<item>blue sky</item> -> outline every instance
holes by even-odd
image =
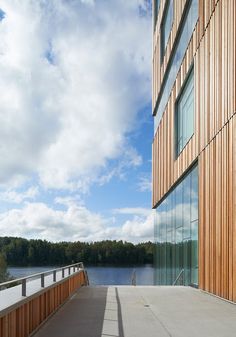
[[[102,1],[84,0],[73,1],[53,0],[49,2],[26,0],[23,5],[19,0],[1,0],[0,23],[0,72],[1,107],[0,118],[0,227],[2,235],[7,235],[46,239],[51,241],[70,240],[92,241],[106,239],[128,240],[134,242],[153,240],[153,224],[151,208],[151,148],[153,133],[153,122],[151,113],[151,10],[149,1],[136,0]]]

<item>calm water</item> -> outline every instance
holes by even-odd
[[[136,272],[136,281],[137,285],[153,285],[153,272],[154,270],[152,266],[146,265],[145,266],[131,267],[87,267],[88,276],[91,285],[127,285],[131,284],[131,280],[133,271],[134,269]],[[9,267],[8,270],[13,277],[18,278],[41,272],[55,268],[52,266],[47,267]]]

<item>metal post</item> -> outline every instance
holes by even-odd
[[[44,288],[45,286],[44,278],[44,274],[45,273],[41,274],[41,287]]]
[[[26,297],[26,279],[23,279],[22,282],[22,296]]]
[[[134,286],[136,286],[136,271],[134,268],[131,279],[131,284]]]
[[[62,268],[62,277],[63,279],[65,275],[64,271],[64,268]]]
[[[72,268],[68,267],[68,275],[72,274],[71,273],[71,269]]]
[[[54,270],[53,273],[53,282],[56,282],[56,270]]]
[[[76,269],[74,265],[73,270],[74,273]]]

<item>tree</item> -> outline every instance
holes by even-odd
[[[0,283],[6,282],[7,281],[11,279],[9,273],[7,271],[7,264],[5,259],[3,255],[1,253],[0,256]]]

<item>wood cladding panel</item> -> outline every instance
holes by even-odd
[[[236,91],[234,83],[236,83],[236,4],[235,0],[228,0],[227,2],[219,1],[212,15],[204,35],[199,46],[195,37],[197,30],[194,33],[189,45],[184,59],[172,90],[170,98],[154,138],[153,145],[153,158],[155,171],[153,173],[153,206],[155,206],[159,201],[168,191],[200,153],[222,128],[236,110]],[[176,100],[193,60],[194,60],[195,94],[195,131],[193,136],[175,161],[174,116],[174,109]],[[223,47],[223,37],[227,44]]]
[[[198,163],[199,171],[199,194],[200,198],[199,217],[199,287],[207,291],[236,302],[236,228],[236,210],[235,206],[236,200],[235,192],[236,182],[236,175],[232,173],[236,171],[236,115],[234,115],[206,148],[200,154]]]
[[[19,307],[1,317],[0,318],[0,337],[27,337],[31,335],[33,331],[34,331],[55,311],[78,289],[83,285],[86,285],[86,278],[84,272],[80,272],[73,275],[68,279],[63,282],[58,284],[42,293],[37,297],[33,298],[29,298],[29,301],[23,304],[19,304]]]
[[[153,208],[167,194],[170,189],[186,171],[192,163],[198,160],[199,176],[199,284],[200,288],[230,300],[236,302],[236,114],[236,0],[204,1],[200,0],[199,5],[199,21],[194,32],[179,72],[172,90],[170,98],[155,135],[153,143]],[[174,109],[176,100],[192,61],[194,61],[195,115],[194,134],[177,159],[175,158],[174,129]]]
[[[166,68],[174,42],[182,15],[183,10],[187,0],[173,0],[174,5],[173,24],[168,41],[162,65],[161,66],[160,51],[160,42],[161,44],[160,33],[161,21],[162,21],[165,4],[166,0],[160,0],[160,7],[158,16],[156,26],[154,30],[153,43],[153,99],[153,103],[155,103],[160,90],[160,87]],[[153,108],[154,110],[154,105]]]
[[[161,24],[163,16],[166,0],[160,0],[160,6],[156,26],[154,30],[153,41],[153,110],[156,102],[160,91],[161,86],[166,70],[174,44],[177,34],[180,22],[182,18],[183,11],[188,0],[173,0],[174,11],[173,20],[173,24],[169,38],[167,44],[166,50],[163,61],[162,63],[160,58],[161,52]],[[219,0],[199,0],[199,20],[194,38],[197,39],[198,45],[209,23],[211,17]]]

